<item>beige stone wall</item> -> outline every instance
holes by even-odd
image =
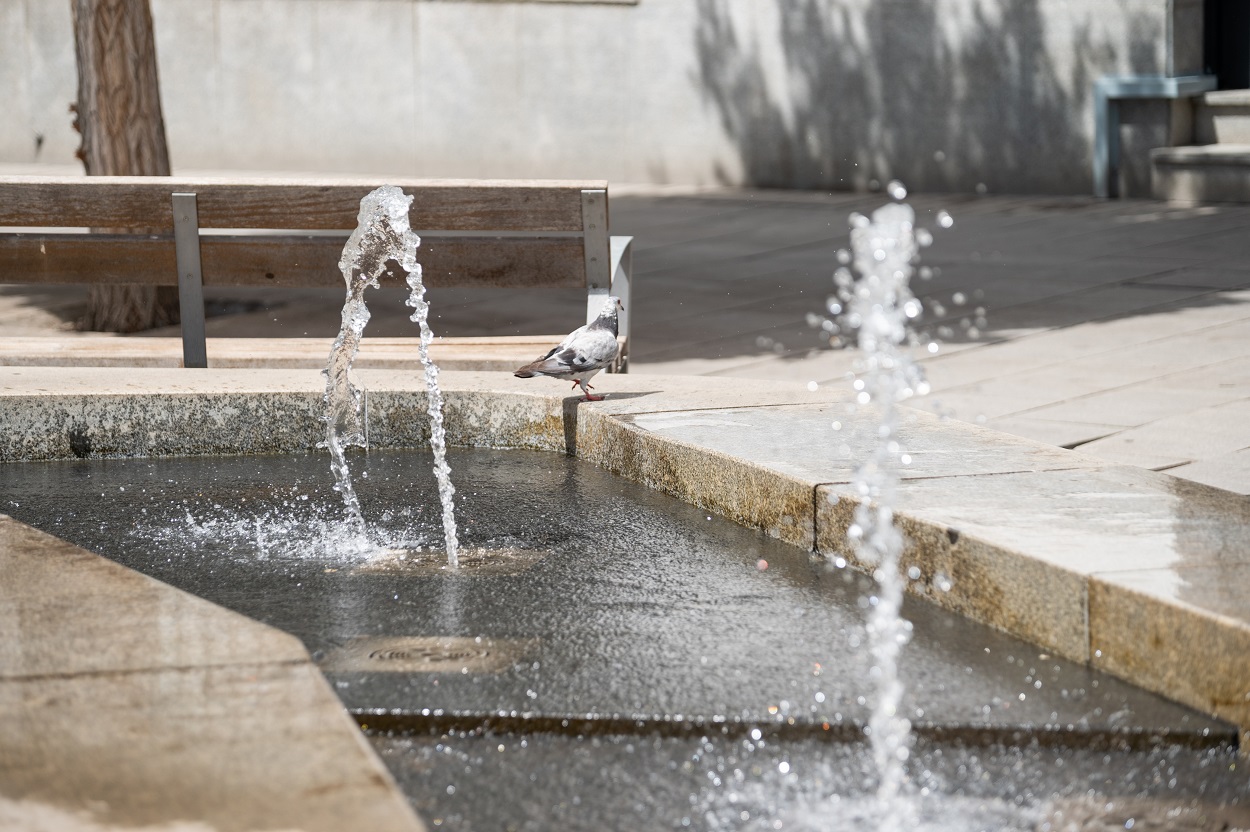
[[[1006,192],[1089,192],[1092,130],[1090,85],[1103,73],[1162,73],[1192,63],[1195,0],[643,0],[633,4],[364,0],[153,0],[171,152],[176,169],[315,170],[429,176],[502,177],[605,177],[613,181],[852,188],[898,176],[916,189]],[[77,141],[66,108],[75,93],[68,3],[0,0],[0,86],[8,97],[0,127],[0,163],[72,162]],[[1127,127],[1130,162],[1166,132],[1164,107]]]

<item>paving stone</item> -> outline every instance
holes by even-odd
[[[1210,458],[1168,469],[1168,474],[1241,494],[1250,494],[1250,450],[1244,449],[1218,457]]]
[[[108,828],[146,828],[173,822],[197,820],[216,830],[293,829],[335,831],[354,828],[416,832],[422,828],[384,768],[365,748],[359,732],[313,664],[265,663],[260,656],[255,664],[0,680],[0,790],[8,800],[19,801],[17,829],[53,809],[84,816]]]
[[[417,831],[423,828],[360,737],[298,639],[0,515],[0,623],[5,634],[0,650],[0,814],[7,828],[176,828],[165,824],[204,822],[219,830],[296,828],[334,830],[365,824],[368,828]]]
[[[1113,434],[1122,429],[1120,426],[1053,419],[1034,418],[1030,416],[1006,416],[998,418],[986,420],[985,427],[1032,440],[1066,448],[1070,448],[1082,445],[1093,440]]]
[[[1162,419],[1090,443],[1081,450],[1112,460],[1151,457],[1165,458],[1167,464],[1191,462],[1198,459],[1218,457],[1250,447],[1250,399],[1242,398],[1232,402]]]
[[[253,663],[260,657],[269,662],[305,662],[304,647],[291,637],[120,566],[0,514],[0,565],[7,578],[0,586],[0,615],[7,636],[0,644],[0,679],[151,670]]]
[[[1117,426],[1101,435],[1115,433],[1126,427],[1135,427],[1166,418],[1186,415],[1197,408],[1222,404],[1242,398],[1242,394],[1228,389],[1179,389],[1168,384],[1169,378],[1160,379],[1126,386],[1065,401],[1059,404],[1041,407],[1028,411],[1028,415],[1036,419],[1095,423]]]

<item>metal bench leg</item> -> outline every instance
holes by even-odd
[[[189,368],[207,368],[205,316],[203,296],[197,200],[195,193],[173,193],[172,200],[179,293],[179,307],[184,353],[183,366]]]
[[[622,373],[628,372],[628,359],[630,340],[632,269],[632,236],[611,236],[610,241],[610,259],[612,276],[610,294],[620,298],[623,308],[618,315],[618,335],[623,338],[621,352],[612,371]]]
[[[1094,196],[1102,198],[1110,198],[1118,195],[1120,134],[1117,101],[1112,98],[1105,84],[1095,83],[1094,90],[1095,138],[1093,160]]]

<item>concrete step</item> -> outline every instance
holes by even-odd
[[[1250,144],[1250,90],[1223,90],[1204,94],[1197,102],[1195,108],[1194,135],[1197,144]]]
[[[1250,143],[1238,144],[1215,144],[1158,148],[1151,151],[1152,175],[1152,194],[1157,199],[1185,203],[1208,202],[1250,203]]]

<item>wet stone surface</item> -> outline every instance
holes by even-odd
[[[558,776],[596,778],[601,767],[623,766],[634,773],[615,775],[617,801],[631,800],[631,782],[663,778],[667,765],[688,759],[709,729],[723,743],[751,742],[754,731],[773,749],[792,747],[815,767],[840,755],[862,754],[862,744],[829,742],[858,738],[874,692],[863,624],[873,585],[860,575],[569,458],[547,453],[460,450],[450,456],[464,547],[515,553],[525,568],[449,571],[425,557],[443,538],[429,452],[386,451],[348,457],[367,527],[349,528],[324,455],[7,463],[0,481],[0,511],[301,638],[347,705],[372,727],[413,733],[392,748],[377,740],[420,809],[447,787],[493,789],[491,767],[465,764],[454,784],[404,774],[407,765],[426,770],[445,759],[430,751],[441,734],[489,723],[497,730],[599,754],[605,737],[623,732],[664,747],[662,765],[619,754],[580,773],[571,765]],[[1112,782],[1140,769],[1139,751],[1101,751],[1122,741],[1141,749],[1159,741],[1185,755],[1223,754],[1234,735],[1231,727],[910,597],[903,608],[915,631],[903,653],[904,705],[927,742],[1022,743],[1033,737],[1098,759]],[[521,760],[511,798],[502,790],[493,812],[515,799],[517,817],[551,817],[525,789],[527,763]],[[474,748],[495,747],[472,734],[463,740]],[[463,828],[505,828],[488,819]],[[805,784],[800,791],[830,793],[827,786]],[[682,785],[679,803],[695,794]]]

